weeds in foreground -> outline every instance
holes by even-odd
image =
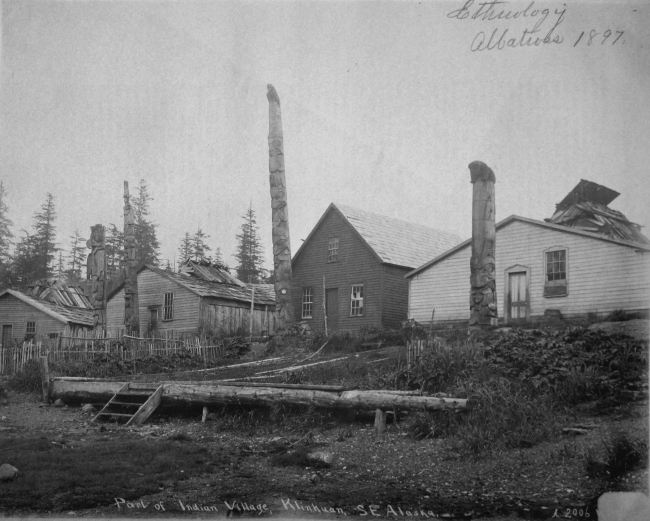
[[[618,432],[604,442],[604,459],[599,458],[593,449],[588,453],[585,462],[585,470],[590,478],[599,478],[614,482],[618,480],[630,471],[640,468],[646,468],[648,461],[648,444],[646,440],[632,438],[626,433]]]

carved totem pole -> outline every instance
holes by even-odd
[[[91,281],[92,286],[90,298],[91,303],[95,311],[94,316],[94,324],[95,328],[104,330],[106,325],[105,280],[106,270],[105,243],[105,234],[103,226],[100,224],[91,227],[91,237],[86,243],[91,252],[88,256],[87,261],[87,280]]]
[[[472,227],[472,254],[470,264],[471,273],[470,278],[471,287],[470,298],[470,316],[469,325],[485,327],[497,325],[497,301],[495,275],[495,247],[496,241],[495,218],[495,192],[494,185],[496,181],[493,171],[486,165],[479,161],[474,161],[469,166],[473,188]]]
[[[272,213],[272,232],[275,282],[276,310],[280,329],[291,326],[293,322],[293,312],[291,278],[292,278],[289,220],[286,189],[282,126],[280,102],[278,95],[274,87],[270,83],[267,87],[267,97],[269,104],[269,158],[270,186]]]
[[[128,182],[124,181],[124,238],[125,260],[125,282],[124,286],[125,296],[125,327],[127,334],[139,333],[138,287],[137,284],[137,268],[135,234],[135,212],[130,201]]]

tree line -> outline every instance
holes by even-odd
[[[21,230],[17,235],[12,231],[13,225],[7,203],[7,192],[0,180],[0,289],[12,288],[25,291],[36,280],[56,278],[72,285],[81,283],[87,278],[86,261],[89,250],[86,245],[86,239],[77,227],[68,239],[67,247],[61,247],[57,237],[55,196],[48,192],[45,201],[34,214],[31,230]],[[264,257],[252,204],[243,217],[244,221],[237,236],[236,275],[242,281],[256,283],[272,281],[263,267]],[[148,264],[161,267],[160,244],[157,235],[158,224],[152,221],[150,215],[150,203],[153,199],[143,178],[138,187],[137,194],[130,196],[135,213],[136,258],[139,265]],[[170,271],[178,268],[189,260],[208,262],[226,269],[219,246],[213,252],[206,242],[209,237],[200,227],[194,234],[186,232],[178,249],[178,258],[174,268],[167,259],[164,268]],[[105,247],[107,280],[116,280],[122,272],[125,263],[123,226],[112,223],[105,227],[106,235]]]

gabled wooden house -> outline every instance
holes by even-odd
[[[543,322],[550,316],[572,321],[583,320],[591,316],[603,317],[616,310],[647,314],[650,307],[650,244],[614,238],[611,234],[584,230],[577,226],[565,226],[513,215],[496,224],[495,271],[499,324],[511,324]],[[466,326],[470,317],[469,296],[470,289],[469,274],[471,243],[470,238],[408,273],[409,289],[409,318],[424,324],[430,324],[432,311],[435,307],[434,327]]]
[[[244,283],[231,275],[222,267],[217,267],[204,263],[189,261],[176,273],[147,265],[142,266],[137,273],[140,328],[141,336],[151,337],[163,334],[167,331],[229,336],[240,334],[249,335],[251,319],[253,320],[253,336],[271,335],[276,331],[274,287],[268,284],[254,285]],[[124,283],[109,293],[107,300],[107,327],[110,331],[124,329]],[[254,308],[251,316],[251,302],[254,298]]]
[[[364,326],[396,328],[407,318],[408,282],[404,279],[405,274],[429,259],[447,250],[460,240],[456,235],[346,206],[331,204],[296,253],[292,260],[294,316],[310,326],[312,330],[324,330],[326,315],[328,331],[356,330]]]
[[[55,337],[65,331],[73,333],[81,329],[92,330],[94,323],[94,312],[90,309],[78,306],[64,306],[37,296],[25,294],[15,290],[8,289],[0,293],[0,324],[2,328],[2,347],[33,338]],[[64,285],[59,285],[57,289],[52,289],[60,299],[62,292],[68,293]],[[77,302],[76,295],[83,304],[83,300],[75,290],[74,294],[66,296],[74,300],[70,302]]]

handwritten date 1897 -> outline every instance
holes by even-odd
[[[582,32],[572,47],[576,47],[583,38],[584,37],[583,43],[589,46],[593,44],[598,45],[596,44],[604,45],[610,37],[615,37],[611,41],[611,46],[617,43],[623,35],[625,31],[615,31],[615,33],[608,29],[601,34],[595,30],[591,30],[588,34],[585,34],[585,31]],[[624,39],[619,42],[624,44]]]

